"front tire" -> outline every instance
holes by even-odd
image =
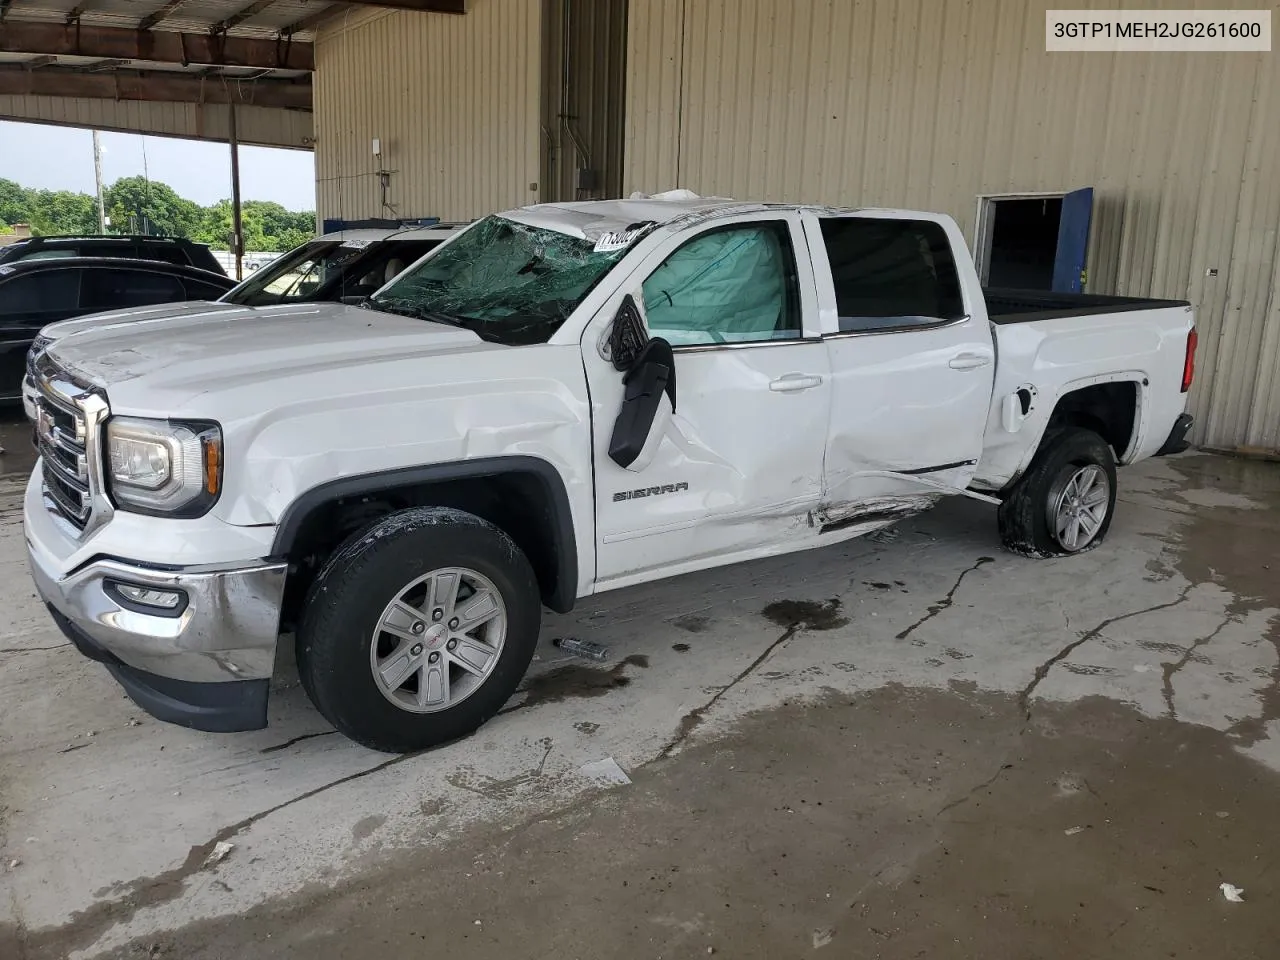
[[[428,507],[404,510],[385,517],[350,539],[330,558],[309,591],[298,636],[297,657],[302,684],[318,710],[344,735],[372,749],[395,753],[415,752],[468,735],[493,716],[513,693],[528,667],[537,642],[541,612],[537,580],[525,555],[504,531],[477,516],[449,508]]]
[[[1094,431],[1070,426],[1046,437],[1030,467],[1014,486],[998,511],[999,532],[1005,547],[1014,553],[1037,558],[1067,556],[1093,549],[1105,538],[1113,517],[1117,490],[1115,457],[1109,445]]]

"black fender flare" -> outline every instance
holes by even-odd
[[[552,610],[563,613],[572,610],[577,596],[578,572],[576,532],[564,479],[550,462],[534,456],[510,455],[401,468],[340,478],[319,484],[299,494],[284,510],[277,525],[271,551],[272,557],[287,557],[306,521],[313,511],[336,500],[382,493],[404,487],[450,481],[487,478],[515,474],[536,479],[543,490],[554,531],[555,587],[545,601]]]

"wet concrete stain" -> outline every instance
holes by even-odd
[[[691,648],[688,643],[678,642],[671,645],[671,649],[676,652],[684,653],[689,651]]]
[[[893,688],[759,713],[715,743],[698,744],[668,763],[634,769],[635,788],[589,799],[564,818],[533,810],[468,832],[449,845],[397,851],[374,872],[261,903],[242,915],[205,920],[117,947],[110,960],[153,956],[194,960],[337,960],[375,951],[385,956],[420,956],[424,938],[455,945],[454,954],[476,960],[521,956],[702,956],[797,957],[811,952],[811,931],[819,931],[837,956],[920,957],[1118,958],[1275,957],[1280,913],[1269,908],[1280,889],[1266,852],[1280,848],[1280,822],[1273,816],[1280,777],[1241,755],[1215,730],[1145,717],[1107,700],[1043,706],[1042,723],[1026,729],[1014,698]],[[30,933],[23,960],[61,958],[56,931]],[[1225,904],[1216,888],[1222,879],[1240,884],[1257,906]],[[734,790],[746,769],[770,771],[749,790]],[[421,878],[449,876],[449,896],[441,899]],[[661,921],[674,915],[698,920],[697,933]],[[847,775],[854,731],[859,747],[858,776]],[[592,896],[564,896],[565,876]],[[549,897],[558,905],[554,923],[544,921]],[[673,820],[672,810],[693,807],[689,819]]]
[[[689,633],[702,633],[709,629],[715,621],[711,617],[700,615],[689,614],[676,618],[671,621],[674,626]]]
[[[419,806],[419,812],[425,817],[430,817],[437,816],[449,809],[449,803],[442,797],[433,797],[421,802]]]
[[[848,625],[849,619],[841,614],[842,605],[839,597],[824,601],[796,600],[780,600],[769,604],[761,612],[762,616],[779,626],[793,630],[812,630],[823,631],[835,629]]]
[[[469,767],[462,767],[456,772],[445,777],[446,782],[458,788],[492,800],[502,800],[509,799],[524,788],[532,785],[543,776],[547,760],[554,748],[554,744],[550,737],[540,739],[537,744],[543,751],[540,761],[530,769],[508,778],[496,778],[486,774],[480,773]]]
[[[507,709],[522,709],[546,703],[555,703],[570,699],[600,697],[614,690],[628,686],[633,681],[625,674],[629,667],[646,668],[650,665],[647,655],[630,655],[610,669],[604,669],[577,664],[567,664],[527,678],[521,691],[525,698],[517,705]]]
[[[1275,546],[1280,540],[1280,463],[1216,456],[1194,456],[1173,459],[1168,463],[1181,478],[1181,491],[1200,491],[1186,502],[1197,502],[1196,508],[1163,539],[1175,548],[1172,566],[1192,583],[1216,583],[1231,591],[1237,599],[1225,611],[1230,618],[1261,610],[1280,608],[1280,563]],[[1259,713],[1237,721],[1228,731],[1238,745],[1249,747],[1269,737],[1268,726],[1280,718],[1280,616],[1272,617],[1266,638],[1276,649],[1276,661],[1270,673],[1271,683],[1261,692]],[[1223,505],[1212,505],[1215,491],[1232,490],[1233,496],[1220,498]],[[1176,663],[1161,666],[1170,673],[1182,668]],[[1166,707],[1172,704],[1171,690],[1166,686]],[[1208,641],[1200,641],[1192,648],[1194,653]]]
[[[356,822],[352,828],[352,843],[358,843],[366,839],[385,823],[387,818],[383,815],[370,815]]]

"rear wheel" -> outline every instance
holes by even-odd
[[[501,529],[473,515],[446,508],[415,508],[387,516],[350,540],[329,561],[310,590],[299,633],[298,662],[303,685],[319,710],[340,732],[369,747],[389,752],[411,752],[452,740],[472,732],[497,712],[516,688],[531,659],[538,635],[541,607],[536,577],[523,553]]]
[[[1064,556],[1092,549],[1105,538],[1112,520],[1116,496],[1116,463],[1110,446],[1095,432],[1081,428],[1064,428],[1045,439],[1031,466],[1010,492],[997,514],[1003,544],[1013,552],[1034,557]]]

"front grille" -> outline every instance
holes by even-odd
[[[32,371],[37,388],[35,428],[37,447],[43,466],[43,490],[48,504],[78,531],[84,532],[94,517],[96,487],[100,484],[95,458],[99,456],[95,432],[105,413],[105,404],[101,398],[58,369],[46,355],[33,357]]]

